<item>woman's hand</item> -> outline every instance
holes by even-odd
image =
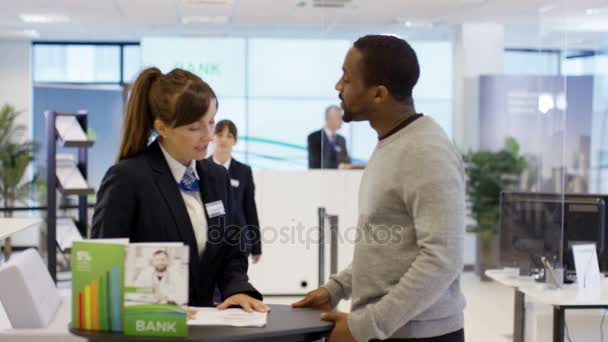
[[[238,305],[246,311],[250,313],[254,311],[261,312],[266,312],[270,311],[270,307],[262,302],[252,297],[245,294],[236,294],[226,299],[222,304],[217,306],[217,309],[222,310],[234,305]]]
[[[187,320],[191,320],[195,319],[197,314],[197,310],[192,308],[187,308]]]

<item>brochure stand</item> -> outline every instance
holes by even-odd
[[[94,189],[88,185],[87,180],[88,149],[95,143],[86,136],[88,111],[79,111],[75,113],[62,113],[54,111],[46,111],[47,147],[47,230],[46,238],[47,242],[47,264],[49,272],[54,282],[57,281],[56,269],[57,233],[57,213],[56,192],[57,188],[65,195],[75,195],[79,196],[78,207],[78,220],[76,224],[82,236],[88,236],[87,227],[87,195],[95,193]],[[78,148],[78,160],[57,155],[57,140],[65,147],[73,147]]]

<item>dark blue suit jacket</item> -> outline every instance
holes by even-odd
[[[241,248],[247,255],[251,254],[258,255],[262,254],[261,240],[258,216],[255,198],[255,187],[251,167],[232,158],[228,172],[230,176],[231,180],[233,200],[234,224],[241,228]],[[212,156],[207,160],[212,161]]]
[[[197,162],[197,171],[200,178],[201,194],[204,204],[221,200],[225,206],[226,215],[210,218],[207,213],[208,231],[208,239],[203,255],[199,257],[196,241],[188,213],[175,180],[156,140],[140,155],[120,161],[109,169],[103,179],[97,195],[97,202],[93,218],[91,233],[91,238],[129,238],[131,242],[182,242],[190,247],[189,304],[197,306],[209,306],[213,304],[214,287],[219,288],[223,298],[239,293],[244,293],[261,300],[262,296],[248,281],[247,271],[248,265],[247,257],[239,250],[238,233],[228,228],[232,223],[231,203],[232,199],[229,177],[225,169],[211,161],[205,160]]]
[[[308,164],[310,169],[337,169],[340,163],[344,163],[348,164],[351,163],[351,159],[348,153],[345,138],[341,135],[336,133],[336,160],[331,160],[331,143],[324,129],[321,129],[310,134],[307,139],[308,157]]]

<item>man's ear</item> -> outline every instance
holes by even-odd
[[[385,85],[375,86],[374,102],[379,103],[385,101],[390,94],[389,90],[384,86]]]

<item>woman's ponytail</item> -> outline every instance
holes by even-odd
[[[130,91],[125,114],[121,143],[118,156],[118,161],[134,156],[142,152],[146,147],[149,139],[152,132],[154,119],[152,112],[151,113],[150,96],[151,90],[154,84],[163,74],[158,68],[152,67],[144,70],[139,74]]]

